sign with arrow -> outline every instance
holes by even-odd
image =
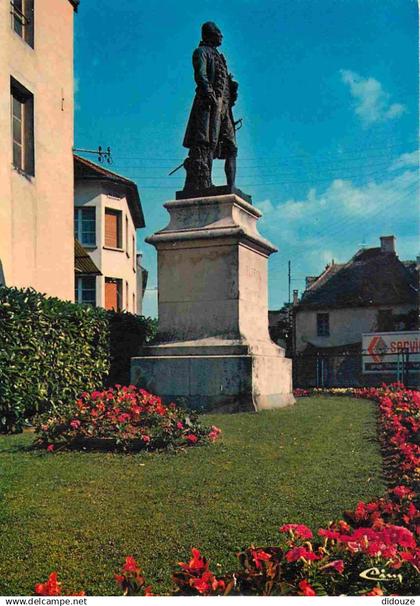
[[[398,371],[400,365],[404,364],[409,372],[420,372],[420,331],[404,331],[402,332],[368,333],[362,335],[363,369],[363,373],[393,373]]]

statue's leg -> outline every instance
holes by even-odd
[[[225,164],[225,171],[227,182],[228,187],[235,187],[236,173],[236,155],[237,157],[236,149],[232,150],[230,149],[226,155]]]
[[[237,150],[234,125],[232,116],[230,111],[223,115],[220,132],[220,157],[225,159],[225,173],[228,187],[232,188],[235,187],[236,171],[236,164]]]

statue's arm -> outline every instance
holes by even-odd
[[[212,86],[209,81],[207,75],[207,55],[205,51],[201,46],[195,50],[193,54],[193,59],[194,77],[198,88],[198,92],[205,96],[210,96],[214,92]]]

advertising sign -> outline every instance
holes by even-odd
[[[420,331],[405,331],[402,332],[366,333],[362,335],[363,367],[363,373],[396,373],[404,365],[408,372],[420,372]]]

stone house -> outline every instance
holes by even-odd
[[[418,329],[418,264],[413,261],[401,261],[396,253],[394,236],[380,237],[380,247],[360,249],[346,264],[331,263],[319,276],[306,277],[306,288],[300,300],[294,306],[294,362],[295,384],[303,386],[328,385],[356,385],[396,380],[396,376],[366,377],[361,374],[362,333],[414,330]]]
[[[0,2],[0,275],[0,283],[10,286],[34,288],[49,295],[72,300],[74,295],[73,172],[73,21],[79,0],[13,0]]]
[[[143,271],[138,261],[136,241],[136,229],[145,227],[144,217],[138,190],[134,182],[86,159],[74,155],[74,235],[89,255],[99,273],[77,273],[75,279],[75,301],[120,311],[124,310],[133,313],[141,313],[141,304],[143,293],[143,279],[139,279],[138,274]]]

